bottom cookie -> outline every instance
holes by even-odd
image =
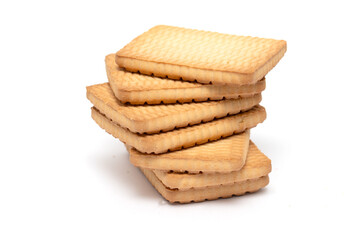
[[[234,196],[238,196],[247,193],[255,192],[266,186],[269,182],[269,176],[264,176],[259,178],[251,179],[226,185],[221,185],[203,188],[198,189],[194,188],[187,190],[181,191],[177,189],[171,189],[164,185],[157,177],[152,170],[140,168],[146,177],[162,196],[167,200],[172,203],[176,202],[183,203],[195,202],[199,202],[207,200],[212,200],[220,198],[228,198]]]

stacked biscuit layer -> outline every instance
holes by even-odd
[[[237,36],[165,26],[157,26],[139,36],[115,54],[108,55],[105,60],[108,79],[108,83],[99,84],[87,87],[87,96],[93,105],[92,117],[99,126],[124,143],[129,151],[131,163],[140,168],[143,173],[164,198],[171,202],[186,203],[228,197],[256,191],[266,186],[269,181],[268,175],[271,170],[271,161],[261,153],[250,139],[250,129],[266,119],[265,109],[260,105],[261,93],[265,88],[265,76],[277,63],[286,52],[286,42],[277,40]]]

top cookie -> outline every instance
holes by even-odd
[[[217,84],[236,84],[241,85],[254,83],[260,80],[276,65],[286,52],[286,42],[282,40],[267,39],[255,37],[243,36],[238,36],[226,34],[167,26],[160,25],[152,28],[136,38],[116,53],[116,63],[127,70],[144,74],[183,80]]]

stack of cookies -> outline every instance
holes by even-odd
[[[265,76],[280,60],[286,52],[286,41],[278,40],[238,36],[166,26],[156,26],[136,38],[115,54],[110,54],[105,58],[108,82],[87,87],[87,96],[93,105],[92,117],[99,126],[124,143],[129,153],[131,163],[138,167],[164,198],[171,202],[186,203],[228,197],[256,191],[266,186],[269,181],[268,175],[271,170],[271,162],[255,145],[250,139],[250,129],[265,120],[266,114],[264,107],[260,106],[261,93],[265,88]]]

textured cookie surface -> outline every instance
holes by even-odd
[[[192,188],[201,188],[211,186],[230,184],[243,181],[250,179],[253,179],[268,175],[271,171],[271,161],[258,149],[254,143],[250,141],[250,144],[247,156],[245,165],[239,170],[227,173],[214,173],[206,174],[208,173],[190,174],[184,173],[170,172],[158,170],[152,170],[155,174],[161,181],[165,185],[169,188],[174,189],[178,189],[182,190]]]
[[[181,79],[191,81],[197,80],[198,82],[220,84],[229,83],[242,85],[254,83],[264,77],[280,60],[286,51],[286,42],[282,40],[267,39],[247,36],[239,36],[167,26],[160,25],[152,28],[136,38],[116,53],[116,62],[119,66],[131,71],[139,71],[144,74],[166,77],[174,79]]]
[[[248,152],[250,131],[248,130],[243,133],[239,134],[223,139],[179,151],[171,152],[157,155],[153,154],[143,154],[132,148],[128,149],[130,154],[130,159],[131,163],[138,167],[144,168],[183,172],[187,171],[190,172],[223,172],[236,171],[241,169],[245,163],[246,157]],[[169,175],[166,171],[156,171],[156,173],[161,180],[170,178],[170,182],[173,175]],[[174,175],[175,179],[179,174]]]
[[[110,119],[121,126],[128,129],[133,132],[140,133],[152,133],[165,132],[170,130],[213,120],[215,118],[219,118],[240,113],[242,111],[246,111],[260,103],[262,95],[258,94],[248,98],[227,100],[192,103],[177,104],[136,106],[120,103],[114,95],[108,83],[104,83],[87,87],[87,98],[93,103],[96,108]]]
[[[212,200],[220,198],[225,198],[242,195],[246,193],[255,192],[264,187],[269,183],[269,177],[267,176],[262,177],[255,179],[251,179],[240,182],[235,183],[226,185],[214,186],[203,188],[195,189],[195,188],[184,190],[170,189],[159,180],[152,170],[140,168],[141,170],[149,181],[165,199],[172,203],[177,202],[181,203],[198,202],[206,200]]]
[[[266,113],[264,108],[258,105],[248,111],[236,115],[223,118],[200,124],[163,133],[149,135],[145,134],[139,134],[133,133],[126,129],[121,127],[109,119],[103,114],[99,112],[96,108],[92,107],[92,117],[97,124],[106,131],[126,144],[133,147],[139,151],[145,153],[155,153],[157,154],[194,146],[196,144],[200,145],[209,141],[212,141],[239,133],[251,128],[264,121],[266,117]]]
[[[207,85],[198,83],[182,81],[175,81],[170,79],[144,75],[125,71],[118,66],[115,62],[115,54],[109,54],[105,60],[108,79],[115,96],[123,103],[140,104],[146,103],[151,104],[169,103],[198,102],[210,100],[217,100],[247,97],[260,93],[265,89],[265,79],[261,80],[254,84],[248,85]]]

